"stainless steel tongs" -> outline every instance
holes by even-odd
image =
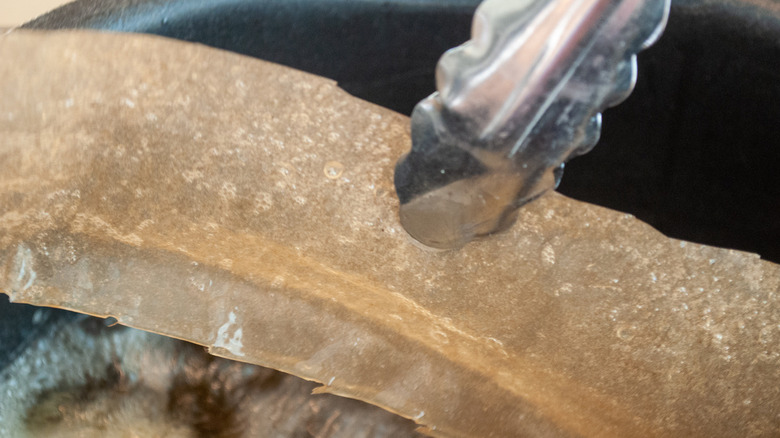
[[[506,229],[515,221],[517,208],[559,184],[565,161],[589,151],[600,138],[601,110],[619,103],[631,93],[637,77],[636,53],[652,44],[662,33],[669,12],[670,0],[485,0],[476,11],[470,41],[445,53],[438,63],[436,74],[438,91],[419,103],[412,114],[412,150],[396,164],[395,183],[401,206],[400,215],[403,226],[415,238],[426,245],[439,248],[458,248],[474,238]]]

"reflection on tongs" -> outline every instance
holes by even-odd
[[[589,151],[599,139],[602,110],[619,103],[629,95],[636,81],[636,53],[653,43],[663,31],[669,11],[669,0],[485,0],[476,11],[470,41],[445,53],[439,62],[436,73],[438,91],[419,103],[412,114],[413,149],[396,166],[395,185],[401,203],[400,218],[405,229],[420,242],[436,248],[457,248],[476,237],[503,230],[514,222],[517,209],[559,183],[566,160]]]

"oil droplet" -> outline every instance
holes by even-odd
[[[629,341],[634,338],[634,327],[628,326],[622,326],[617,329],[616,333],[618,337],[619,338],[625,341]]]
[[[326,177],[330,179],[335,179],[339,178],[342,174],[344,170],[344,165],[337,161],[329,161],[324,165],[323,171]]]
[[[273,205],[273,199],[271,194],[263,192],[260,193],[255,196],[254,207],[255,207],[254,214],[259,215],[261,211],[266,211],[271,209]]]

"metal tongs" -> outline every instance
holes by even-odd
[[[436,69],[437,92],[418,103],[412,115],[412,150],[398,162],[395,173],[395,187],[401,203],[400,219],[408,233],[423,244],[438,248],[457,248],[478,237],[504,230],[513,224],[519,207],[559,184],[566,160],[590,151],[600,137],[601,111],[622,102],[633,89],[637,76],[636,53],[652,44],[662,34],[669,12],[670,0],[486,0],[477,9],[473,23],[471,41],[444,53]]]

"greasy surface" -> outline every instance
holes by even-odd
[[[635,218],[552,194],[526,206],[510,231],[454,252],[434,252],[416,247],[398,224],[392,181],[392,165],[409,146],[407,119],[350,97],[323,79],[204,47],[150,37],[84,34],[37,35],[16,31],[0,38],[0,68],[0,286],[15,301],[70,308],[98,315],[115,315],[122,323],[211,346],[214,353],[276,368],[327,384],[322,390],[370,401],[426,425],[431,432],[456,436],[559,435],[640,436],[766,436],[780,433],[780,307],[778,303],[780,268],[753,255],[667,239]]]
[[[256,437],[379,438],[416,437],[414,423],[367,404],[328,394],[311,394],[316,384],[273,370],[210,356],[200,347],[181,341],[121,326],[106,327],[104,320],[84,316],[80,321],[64,325],[37,340],[0,373],[0,437],[27,438],[49,437],[64,438],[140,437],[147,438],[247,438]]]

